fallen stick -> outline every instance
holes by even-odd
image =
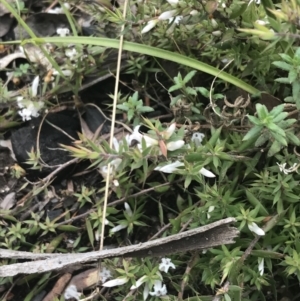
[[[26,252],[0,249],[0,258],[21,259],[31,259],[36,261],[26,262],[0,266],[0,277],[9,277],[21,274],[43,273],[55,270],[56,271],[78,264],[97,261],[104,258],[121,257],[151,257],[162,256],[169,254],[194,250],[205,249],[221,245],[234,243],[234,239],[239,235],[239,231],[235,227],[230,227],[230,223],[237,221],[233,218],[228,218],[184,232],[147,242],[129,246],[106,250],[75,254],[41,254]]]

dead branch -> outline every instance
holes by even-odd
[[[234,243],[234,239],[239,235],[239,231],[235,228],[229,225],[237,220],[233,218],[227,218],[222,220],[200,227],[170,236],[134,245],[112,249],[76,254],[39,254],[27,252],[22,252],[10,250],[0,249],[0,258],[21,259],[31,259],[36,261],[29,262],[17,263],[9,265],[4,265],[0,267],[0,277],[8,277],[20,274],[24,274],[43,273],[55,270],[60,270],[71,266],[75,264],[80,264],[97,261],[100,259],[118,257],[154,257],[200,249],[205,249],[221,245]]]

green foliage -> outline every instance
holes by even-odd
[[[154,257],[106,260],[105,264],[112,270],[112,278],[122,284],[111,287],[108,299],[115,300],[133,299],[142,300],[146,291],[153,291],[156,281],[163,281],[167,287],[169,300],[177,300],[183,293],[185,300],[251,300],[282,299],[284,294],[280,289],[283,285],[292,291],[300,282],[300,238],[299,171],[299,129],[300,89],[299,71],[300,51],[298,46],[300,5],[296,0],[280,3],[264,0],[260,6],[254,1],[217,2],[185,1],[135,3],[135,7],[124,20],[121,8],[100,12],[93,3],[95,23],[101,24],[99,30],[111,28],[114,36],[119,34],[121,25],[125,25],[124,50],[134,52],[126,62],[126,72],[132,74],[139,90],[147,93],[158,104],[171,109],[175,116],[162,121],[142,118],[154,109],[145,106],[137,91],[129,96],[118,95],[118,109],[127,116],[126,125],[132,127],[143,125],[145,133],[135,132],[138,146],[129,143],[125,135],[111,147],[103,138],[99,140],[81,135],[73,146],[63,146],[72,156],[90,163],[89,171],[94,171],[100,179],[95,186],[75,181],[75,191],[55,192],[62,194],[61,214],[53,218],[44,207],[31,213],[31,207],[42,193],[48,196],[47,183],[35,183],[25,201],[12,210],[1,210],[0,246],[15,250],[19,249],[40,252],[85,252],[96,249],[100,236],[104,235],[105,243],[119,246],[144,242],[150,239],[165,237],[228,217],[236,218],[240,235],[235,244],[211,248],[200,253],[174,254],[172,259],[176,267],[163,274],[159,268],[159,260]],[[68,91],[77,94],[86,75],[93,74],[108,57],[105,48],[119,48],[119,39],[78,36],[75,23],[71,25],[74,36],[36,38],[21,17],[22,3],[17,1],[19,8],[11,12],[33,39],[22,41],[42,46],[47,42],[56,43],[58,53],[51,55],[46,52],[45,56],[60,75],[55,79],[55,87],[44,83],[42,89],[42,97]],[[16,108],[8,108],[0,112],[1,129],[6,129],[15,124],[18,113]],[[109,163],[111,167],[109,183],[109,200],[105,217],[103,211],[104,185]],[[38,151],[32,150],[28,155],[28,162],[35,170],[44,166]],[[59,66],[59,58],[69,48],[68,44],[75,44],[77,64],[70,57]],[[168,12],[182,17],[180,23],[176,25],[176,19],[159,20],[160,13]],[[4,103],[12,98],[8,87],[1,82],[0,93]],[[169,76],[161,84],[153,80],[153,72],[164,72]],[[230,100],[231,84],[249,93],[249,98],[240,90]],[[16,76],[22,76],[29,70],[26,64],[14,70]],[[256,99],[262,90],[278,99]],[[139,32],[154,20],[155,26],[141,36]],[[204,141],[196,142],[192,140],[193,135],[204,133]],[[73,197],[71,206],[65,206],[65,195]],[[37,285],[39,289],[46,283],[49,276],[45,276]],[[185,111],[179,120],[175,113],[176,109]],[[72,72],[69,79],[63,73],[66,69]],[[160,300],[160,297],[149,295],[148,300]],[[35,295],[35,288],[28,295],[28,301]],[[27,181],[20,193],[31,186]],[[12,264],[13,260],[4,261],[0,264]],[[170,94],[165,97],[160,95],[166,91]],[[103,222],[106,233],[101,233]],[[23,96],[30,99],[28,91]],[[163,59],[163,63],[151,57]],[[138,37],[131,36],[137,31]],[[21,176],[17,169],[14,174]],[[175,67],[170,62],[179,63]]]

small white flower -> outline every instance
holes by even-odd
[[[175,6],[178,4],[179,0],[167,0],[167,1],[170,5]]]
[[[185,166],[183,165],[185,164],[179,161],[174,161],[176,162],[173,162],[163,166],[157,166],[154,170],[160,171],[166,173],[173,173],[173,172],[178,170],[178,166],[179,167]]]
[[[64,37],[70,34],[70,30],[67,28],[57,28],[56,32],[59,36]]]
[[[209,214],[214,211],[215,207],[216,206],[209,206],[207,213],[207,219],[210,219],[211,215]]]
[[[78,55],[78,53],[75,48],[71,48],[73,49],[66,49],[65,51],[65,55],[71,59],[71,60],[75,60]]]
[[[21,117],[22,117],[23,121],[31,120],[31,117],[38,117],[39,115],[39,110],[43,108],[44,104],[45,103],[41,101],[35,102],[30,101],[32,100],[24,100],[23,98],[19,98],[18,100],[17,98],[18,104],[18,106],[23,109],[18,111],[18,112]]]
[[[127,278],[117,278],[115,279],[114,279],[104,283],[104,284],[101,285],[105,287],[110,287],[119,286],[124,284],[128,282],[129,279]]]
[[[118,158],[112,160],[110,164],[110,175],[113,176],[118,169],[121,163],[122,163],[122,159]],[[100,167],[99,171],[105,180],[107,178],[108,170],[108,165],[107,165]]]
[[[36,76],[33,81],[32,84],[32,89],[31,87],[32,92],[32,96],[35,97],[37,96],[37,92],[39,84],[39,76]]]
[[[203,140],[203,139],[205,136],[204,134],[199,132],[194,132],[196,133],[193,133],[191,140],[194,143],[196,147],[200,146]]]
[[[123,224],[119,225],[118,225],[114,227],[111,229],[110,230],[111,233],[115,233],[123,229],[127,228],[127,225]]]
[[[140,126],[141,125],[139,125],[135,127],[132,134],[128,136],[127,141],[128,145],[131,145],[132,141],[134,141],[134,140],[140,143],[142,139],[143,135],[139,132]]]
[[[159,297],[162,296],[166,295],[167,293],[166,285],[162,285],[162,281],[158,280],[156,280],[154,284],[154,288],[153,286],[154,292],[150,292],[150,295],[153,296]]]
[[[111,272],[111,271],[104,267],[103,267],[99,274],[101,279],[101,282],[104,283],[108,280],[107,279],[111,278],[112,277]]]
[[[164,12],[158,17],[158,20],[162,21],[163,20],[167,20],[173,17],[174,17],[175,13],[176,15],[176,10],[172,10]]]
[[[205,176],[206,177],[212,178],[216,177],[214,174],[205,168],[201,168],[199,172],[201,174]]]
[[[258,264],[259,262],[258,268],[260,276],[263,276],[264,272],[264,258],[258,258]]]
[[[170,151],[174,151],[178,149],[182,148],[185,143],[183,140],[180,140],[176,141],[172,141],[167,143],[167,145],[166,145],[168,150]]]
[[[176,269],[175,265],[172,263],[170,258],[162,258],[161,261],[162,261],[159,265],[159,270],[164,272],[167,273],[168,273],[169,268]]]
[[[146,26],[142,29],[141,34],[147,33],[148,32],[155,27],[159,20],[158,19],[155,19],[148,21]]]
[[[282,171],[285,174],[291,173],[297,170],[297,163],[295,163],[291,166],[293,167],[287,168],[285,168],[286,164],[287,163],[279,164],[277,161],[276,165],[277,164],[281,173]]]
[[[78,292],[76,286],[74,285],[69,285],[66,289],[64,293],[64,297],[66,300],[69,299],[73,298],[77,300],[79,300],[81,295],[82,294]]]
[[[23,121],[26,121],[31,120],[31,111],[25,108],[19,111],[18,112],[20,116],[21,116]]]
[[[248,223],[248,227],[250,231],[258,235],[259,236],[264,236],[265,234],[264,230],[259,227],[258,226],[256,223],[252,222],[253,223]]]

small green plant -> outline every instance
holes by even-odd
[[[89,188],[83,185],[81,188],[81,192],[79,193],[74,193],[74,196],[77,197],[77,200],[80,204],[80,208],[86,204],[87,202],[92,203],[93,203],[91,196],[94,195],[95,191],[95,189],[91,188]]]
[[[132,211],[129,204],[125,202],[124,207],[125,205],[125,211],[123,211],[123,212],[125,219],[118,219],[117,223],[119,224],[110,230],[111,233],[115,233],[123,229],[127,229],[128,234],[132,233],[134,225],[135,226],[146,226],[146,224],[145,223],[140,221],[139,219],[143,216],[143,212],[140,211],[142,211],[144,206],[143,205],[137,208],[136,210]]]
[[[180,107],[182,102],[186,99],[189,104],[189,107],[191,111],[197,114],[201,114],[199,109],[202,104],[197,101],[197,97],[199,93],[208,99],[210,99],[210,92],[207,88],[203,87],[192,87],[187,85],[192,79],[195,75],[197,71],[191,70],[183,79],[180,71],[177,76],[178,77],[174,77],[174,81],[175,85],[171,86],[168,90],[169,94],[174,91],[179,90],[183,93],[173,98],[172,99],[170,104],[171,108]],[[223,99],[224,97],[221,93],[212,94],[212,100]],[[186,106],[187,104],[182,104]]]
[[[273,64],[277,67],[285,71],[288,71],[288,76],[275,79],[276,81],[285,85],[288,84],[292,85],[292,96],[289,96],[284,99],[286,102],[290,102],[295,103],[298,110],[300,109],[300,48],[296,48],[298,49],[295,52],[293,57],[292,57],[287,54],[283,53],[279,54],[279,55],[282,59],[282,61],[274,61]]]
[[[20,66],[19,67],[15,69],[13,73],[15,77],[21,77],[23,75],[27,74],[29,70],[30,66],[27,62],[26,64],[20,64]]]
[[[243,140],[255,139],[255,146],[258,147],[269,141],[270,148],[268,152],[268,156],[271,156],[280,151],[282,147],[284,147],[291,143],[295,145],[300,145],[300,141],[298,137],[293,133],[293,128],[290,126],[295,123],[297,119],[289,119],[285,120],[289,113],[283,111],[284,109],[284,104],[275,107],[269,112],[265,105],[256,104],[257,117],[248,115],[250,122],[254,124],[254,127],[244,136]]]
[[[138,92],[135,92],[133,95],[128,97],[127,101],[122,104],[117,105],[117,108],[127,113],[128,122],[129,121],[133,120],[133,125],[135,126],[141,123],[141,116],[143,113],[152,112],[153,110],[154,109],[148,106],[144,106],[143,102],[138,96]]]

